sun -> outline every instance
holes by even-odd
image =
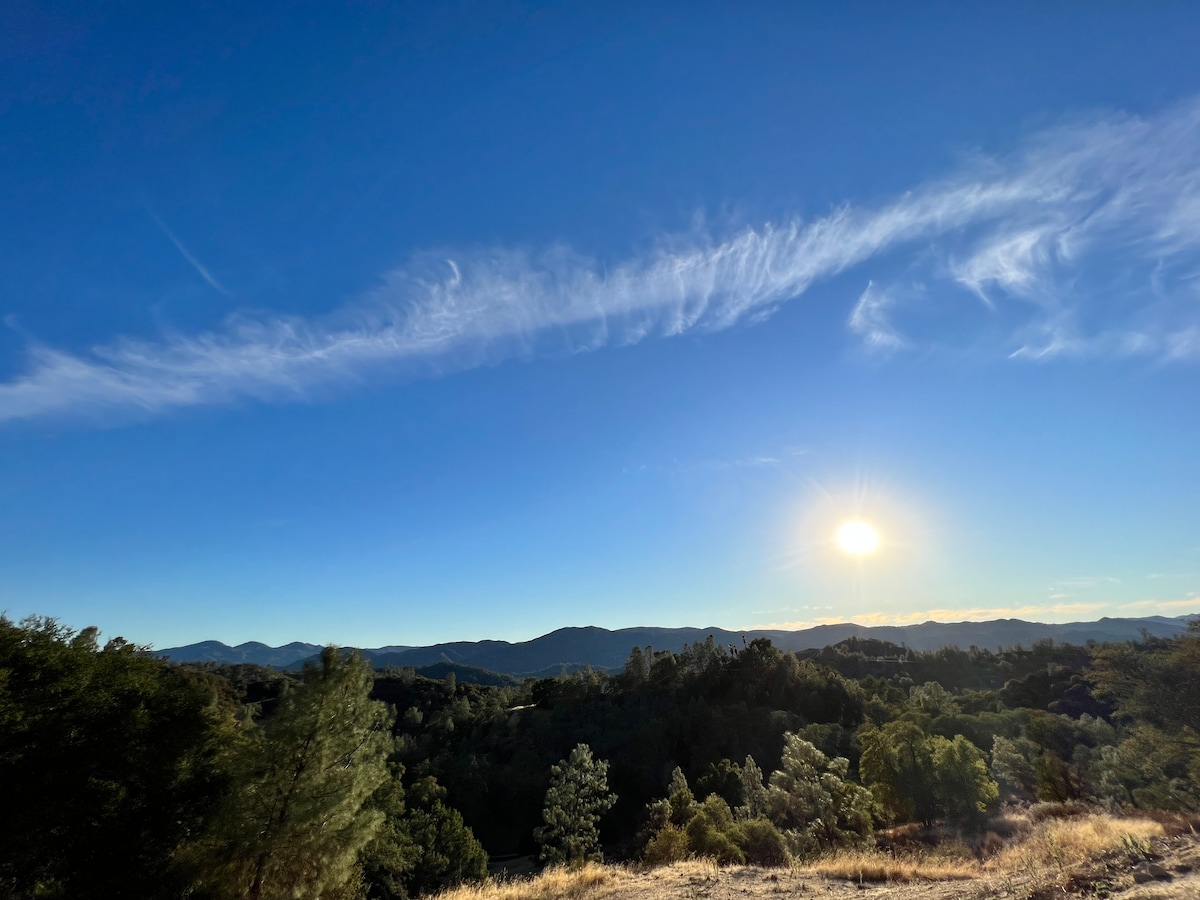
[[[837,541],[839,546],[844,552],[854,555],[863,555],[873,552],[878,547],[879,539],[877,532],[867,523],[860,521],[850,521],[842,525],[838,532]]]

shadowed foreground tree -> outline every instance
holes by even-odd
[[[370,666],[356,654],[345,655],[330,646],[323,651],[319,664],[306,666],[301,683],[282,695],[278,711],[261,725],[247,718],[229,753],[228,766],[236,781],[206,838],[190,849],[189,859],[202,887],[217,897],[292,900],[355,896],[361,884],[360,852],[374,839],[385,818],[383,811],[366,803],[387,779],[392,713],[383,703],[368,699],[374,678]]]
[[[598,827],[599,818],[616,803],[616,796],[608,788],[607,780],[608,762],[594,759],[589,745],[581,743],[574,748],[569,757],[551,767],[551,783],[546,792],[543,811],[545,825],[536,829],[535,836],[541,847],[542,862],[577,864],[601,858]]]
[[[95,627],[76,632],[49,618],[29,618],[17,624],[0,615],[0,897],[177,897],[184,886],[172,862],[176,847],[194,831],[219,797],[221,784],[213,764],[213,710],[218,692],[212,679],[191,676],[117,637],[100,648]]]

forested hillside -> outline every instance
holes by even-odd
[[[377,667],[392,665],[419,668],[435,665],[461,666],[526,677],[551,677],[584,667],[620,671],[632,646],[647,646],[678,653],[689,645],[712,637],[722,646],[738,646],[763,637],[781,650],[802,651],[819,649],[850,639],[887,642],[918,650],[978,647],[996,649],[1048,640],[1079,645],[1134,640],[1147,633],[1156,637],[1176,637],[1186,630],[1188,617],[1151,616],[1139,618],[1103,618],[1090,622],[1045,623],[1011,619],[952,623],[930,622],[899,626],[869,626],[852,623],[827,624],[799,630],[758,630],[732,631],[716,628],[688,628],[634,627],[612,630],[592,626],[561,628],[527,641],[512,643],[500,640],[458,641],[427,646],[360,648],[360,652]],[[275,648],[253,641],[231,647],[214,640],[157,651],[174,662],[256,663],[277,668],[299,668],[305,661],[315,661],[321,647],[312,644],[294,643]]]
[[[1200,810],[1200,626],[1181,637],[1085,647],[1040,642],[1026,648],[920,651],[857,637],[816,651],[784,652],[765,639],[727,647],[710,637],[675,652],[633,646],[619,675],[587,670],[561,677],[491,684],[461,682],[453,670],[436,680],[399,667],[377,673],[359,655],[328,648],[300,674],[243,664],[171,664],[119,639],[101,645],[96,629],[74,631],[52,620],[0,621],[0,777],[7,813],[0,817],[0,897],[406,897],[485,877],[488,857],[530,854],[550,863],[599,857],[667,862],[691,856],[772,865],[874,840],[876,830],[889,825],[948,823],[970,835],[1001,802],[1038,799],[1150,810]]]

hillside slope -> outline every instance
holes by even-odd
[[[673,628],[639,627],[610,630],[592,626],[563,628],[522,643],[492,640],[439,643],[431,646],[366,648],[362,651],[377,666],[422,667],[448,663],[514,675],[545,675],[586,666],[614,670],[623,666],[633,646],[678,652],[687,644],[705,641],[710,635],[718,645],[738,647],[759,637],[768,637],[777,648],[790,651],[822,648],[853,637],[881,640],[919,650],[934,650],[948,646],[989,648],[1028,646],[1041,640],[1082,645],[1088,642],[1120,642],[1138,639],[1143,632],[1159,637],[1174,637],[1184,632],[1189,616],[1174,618],[1156,616],[1141,618],[1103,618],[1094,622],[1050,624],[1011,619],[952,623],[929,622],[903,626],[865,626],[850,623],[823,625],[797,631],[773,630],[732,631],[718,628]],[[280,668],[297,667],[320,651],[319,644],[295,643],[275,648],[251,641],[231,648],[214,640],[157,651],[161,655],[179,662],[250,662]]]

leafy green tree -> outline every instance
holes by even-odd
[[[1129,803],[1137,807],[1200,811],[1200,618],[1191,620],[1187,634],[1175,640],[1145,640],[1140,645],[1104,648],[1096,655],[1092,677],[1104,697],[1116,701],[1118,720],[1124,723],[1123,736],[1116,748],[1102,747],[1093,762],[1100,792],[1112,803]]]
[[[607,780],[608,762],[594,759],[589,745],[581,743],[572,750],[569,757],[551,767],[551,783],[546,793],[543,808],[544,825],[535,830],[535,838],[541,846],[542,862],[577,864],[601,858],[598,825],[600,818],[616,802],[616,796],[609,790]]]
[[[737,819],[726,800],[717,793],[710,793],[701,804],[695,801],[682,770],[677,767],[673,772],[668,797],[649,803],[648,816],[651,834],[643,859],[648,865],[663,865],[693,856],[709,858],[720,864],[784,865],[789,857],[783,837],[771,822],[760,816],[747,819],[745,807],[739,807]],[[752,757],[747,759],[748,765],[757,773]],[[765,789],[759,779],[758,787],[765,795]],[[752,777],[762,778],[760,773]]]
[[[880,728],[865,732],[862,737],[863,751],[859,770],[875,796],[894,819],[930,824],[941,815],[969,821],[975,819],[998,798],[998,785],[989,776],[984,754],[962,734],[951,740],[939,735],[927,735],[914,723],[897,719]]]
[[[933,824],[938,812],[934,788],[934,771],[927,736],[916,724],[896,719],[879,728],[866,731],[860,736],[863,751],[860,761],[861,777],[876,799],[895,820]]]
[[[985,756],[979,749],[962,735],[957,735],[952,741],[940,736],[932,737],[932,758],[935,777],[935,790],[945,816],[968,822],[977,822],[988,807],[999,798],[998,784],[989,777]]]
[[[1037,744],[1025,737],[1009,738],[997,735],[993,740],[991,773],[1008,791],[1025,799],[1034,799],[1037,791],[1037,781],[1034,760],[1040,752]]]
[[[863,842],[871,832],[873,799],[870,792],[848,778],[848,761],[844,758],[830,759],[813,745],[792,733],[787,733],[785,739],[781,769],[772,773],[767,799],[767,806],[771,820],[785,831],[794,854],[803,856],[838,845]]]
[[[219,685],[212,679],[191,675],[118,638],[101,647],[95,627],[76,632],[50,618],[27,618],[18,625],[0,615],[0,897],[154,897],[178,895],[184,885],[172,861],[179,844],[195,832],[221,795],[222,783],[214,761]]]
[[[653,833],[647,845],[642,861],[649,866],[667,865],[687,859],[691,853],[688,833],[682,828],[670,822],[666,822]]]
[[[710,794],[698,807],[685,829],[688,839],[689,847],[694,854],[715,860],[719,865],[741,864],[746,861],[745,855],[738,845],[738,839],[743,836],[736,826],[732,812],[724,799],[715,794]]]
[[[247,717],[227,761],[236,783],[206,837],[192,848],[189,858],[202,886],[217,897],[291,900],[337,896],[356,888],[361,879],[360,854],[376,836],[386,816],[367,802],[388,779],[389,732],[394,716],[385,704],[368,698],[374,678],[370,667],[361,657],[326,647],[317,665],[306,665],[301,683],[282,696],[277,712],[260,725]]]

